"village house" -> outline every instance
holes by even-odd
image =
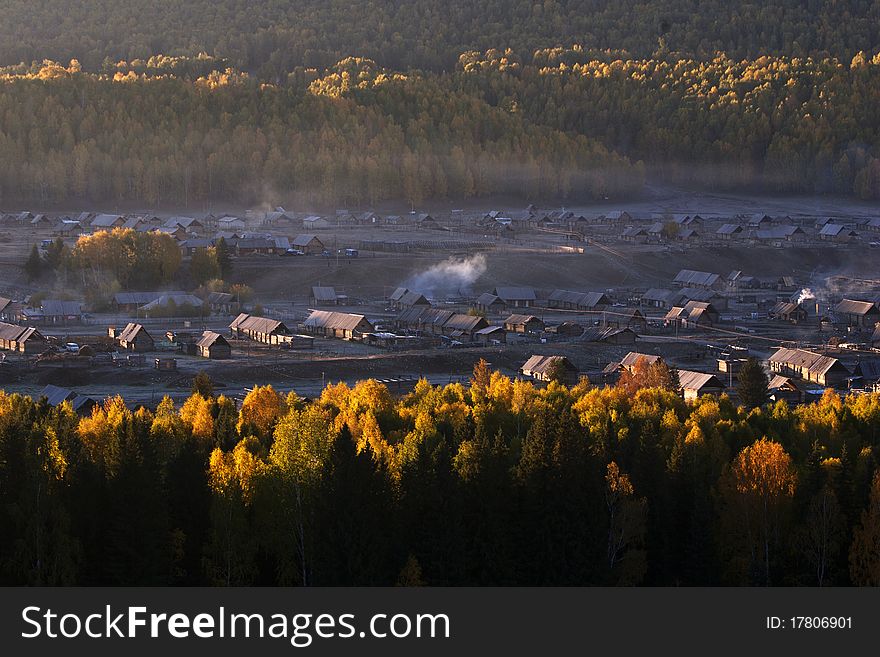
[[[777,374],[770,379],[768,386],[769,392],[769,397],[772,402],[783,400],[792,405],[800,404],[805,402],[807,397],[807,389],[805,384],[802,380]]]
[[[234,296],[230,293],[224,292],[212,292],[208,294],[205,302],[209,305],[210,311],[217,314],[229,314],[232,310],[235,304]]]
[[[362,315],[329,311],[313,310],[303,323],[305,332],[330,338],[338,338],[346,340],[354,340],[361,339],[364,334],[375,332],[374,326]]]
[[[333,224],[327,219],[321,216],[315,215],[310,215],[303,218],[303,230],[311,230],[331,228]]]
[[[173,295],[171,296],[185,295],[186,293],[182,291],[154,291],[150,292],[120,292],[115,294],[112,301],[114,308],[117,312],[133,313],[138,311],[142,306],[155,300],[164,295]]]
[[[674,300],[680,296],[679,293],[670,290],[658,288],[651,288],[641,295],[639,302],[641,306],[663,309],[668,309],[675,305]]]
[[[142,324],[136,323],[128,323],[123,330],[117,333],[115,328],[111,327],[108,331],[109,337],[115,339],[122,350],[138,352],[146,352],[154,350],[154,340]]]
[[[485,318],[478,316],[460,313],[455,313],[442,325],[442,333],[448,337],[462,341],[474,341],[476,332],[489,326]]]
[[[603,311],[603,322],[606,327],[627,328],[638,331],[644,332],[647,328],[647,321],[644,315],[636,308],[613,308],[615,309]]]
[[[536,296],[534,288],[528,287],[521,287],[505,286],[503,287],[496,287],[492,292],[492,294],[502,299],[509,308],[524,308],[533,307],[536,303]]]
[[[204,305],[202,300],[191,294],[180,294],[164,293],[157,298],[141,306],[140,310],[146,316],[189,316],[200,313]]]
[[[688,328],[695,328],[701,326],[712,326],[719,321],[720,315],[713,305],[707,302],[689,301],[683,306],[676,306],[669,310],[664,320],[669,323],[673,323],[677,322],[682,326]]]
[[[481,344],[506,343],[507,339],[507,333],[503,327],[499,326],[487,326],[487,327],[479,329],[474,332],[474,341],[481,343]]]
[[[677,372],[682,394],[685,400],[694,400],[705,394],[715,395],[719,395],[723,393],[726,386],[718,377],[712,374],[680,369]]]
[[[741,237],[744,231],[743,227],[738,224],[732,224],[728,223],[723,225],[717,230],[715,234],[718,239],[726,241],[730,241]]]
[[[232,232],[245,230],[247,224],[240,218],[232,216],[226,216],[217,220],[217,230],[225,232]]]
[[[628,226],[621,234],[621,236],[624,241],[639,243],[645,243],[649,237],[649,232],[644,227],[638,226]]]
[[[557,355],[546,356],[538,355],[532,355],[519,370],[522,375],[538,381],[550,381],[556,378],[562,383],[570,384],[576,382],[579,371],[566,357]]]
[[[211,359],[227,359],[231,357],[231,346],[227,340],[220,334],[212,331],[205,331],[201,337],[196,343],[196,349],[199,356]]]
[[[204,227],[203,223],[199,220],[193,217],[179,216],[172,216],[164,223],[164,227],[169,228],[173,228],[179,226],[189,233],[196,233],[202,230]]]
[[[549,296],[547,302],[547,308],[591,312],[601,311],[612,305],[610,300],[604,293],[598,292],[574,292],[563,290],[554,290]]]
[[[576,322],[572,321],[565,321],[558,325],[554,326],[545,327],[546,331],[554,334],[561,338],[576,338],[582,336],[584,332],[584,327]]]
[[[880,310],[875,303],[848,299],[844,299],[835,306],[834,311],[839,323],[846,326],[855,327],[862,329],[873,328],[880,319]]]
[[[846,243],[857,240],[860,237],[858,232],[844,225],[828,223],[820,230],[818,236],[820,240],[829,241],[837,243]]]
[[[83,318],[82,302],[76,301],[60,300],[50,299],[46,299],[41,302],[39,310],[39,321],[48,324],[57,324],[80,323]]]
[[[339,299],[334,287],[328,286],[311,286],[310,302],[314,305],[338,305]]]
[[[637,336],[635,332],[630,328],[602,327],[589,327],[584,329],[580,337],[581,341],[607,344],[622,345],[631,345],[635,343]]]
[[[41,353],[48,348],[48,341],[38,332],[36,328],[0,322],[0,349],[27,354],[34,354]]]
[[[499,297],[490,293],[483,293],[476,299],[475,308],[486,313],[495,314],[499,314],[506,310],[507,304]]]
[[[419,293],[400,286],[389,296],[389,306],[393,309],[397,310],[417,306],[430,306],[430,303],[425,296]]]
[[[795,376],[826,387],[845,387],[846,381],[850,374],[849,370],[836,358],[800,349],[779,348],[769,359],[769,366],[771,371],[778,374]]]
[[[235,337],[247,337],[255,341],[276,346],[282,342],[282,336],[288,336],[292,333],[282,321],[241,313],[229,325],[230,332]]]
[[[674,284],[679,287],[689,287],[720,290],[723,286],[723,282],[718,274],[706,272],[683,269],[682,268],[673,280]]]
[[[90,415],[93,408],[99,403],[95,399],[75,392],[75,391],[50,384],[44,387],[40,394],[40,397],[45,397],[48,404],[54,407],[59,406],[65,402],[69,403],[73,411],[78,414],[83,416]]]
[[[783,225],[779,225],[752,231],[749,235],[751,239],[757,242],[765,243],[780,244],[784,242],[801,242],[806,241],[808,237],[805,231],[800,226]]]
[[[806,321],[808,316],[806,309],[800,304],[789,302],[778,302],[769,310],[768,315],[771,319],[775,319],[796,324]]]
[[[125,218],[121,215],[109,214],[99,214],[93,217],[89,224],[93,232],[96,230],[111,230],[114,228],[121,228],[125,222]]]
[[[544,322],[539,318],[533,315],[517,314],[512,314],[504,320],[504,329],[509,332],[524,334],[535,334],[543,332],[545,327]]]
[[[310,234],[299,234],[292,240],[291,244],[292,248],[303,252],[304,254],[309,255],[321,254],[325,250],[325,246],[321,240],[316,235]]]
[[[622,372],[626,371],[631,374],[635,372],[637,365],[642,364],[647,368],[657,362],[664,362],[662,357],[658,355],[635,352],[629,352],[619,361],[609,363],[603,370],[602,375],[605,382],[613,382],[617,380]]]

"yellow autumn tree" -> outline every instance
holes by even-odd
[[[286,413],[287,407],[285,399],[275,391],[271,385],[257,386],[246,395],[240,411],[237,427],[240,434],[245,435],[249,429],[261,437],[267,437],[271,432],[277,420]]]
[[[745,560],[746,572],[751,579],[757,579],[769,585],[774,557],[783,540],[782,529],[789,503],[794,495],[797,482],[796,471],[791,458],[779,443],[769,440],[765,437],[745,448],[737,455],[721,488],[727,504],[728,528],[737,534],[736,539],[745,539],[745,553],[737,555]]]

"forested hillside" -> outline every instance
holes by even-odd
[[[829,390],[819,403],[790,409],[784,402],[750,410],[707,395],[688,405],[671,388],[644,386],[673,378],[645,372],[611,388],[550,386],[542,389],[492,373],[480,362],[469,387],[417,385],[413,393],[397,401],[376,381],[328,386],[312,403],[258,385],[237,411],[234,401],[212,392],[210,380],[198,379],[197,391],[178,409],[168,398],[155,411],[129,410],[118,396],[81,419],[71,409],[0,392],[0,579],[5,584],[417,585],[630,584],[877,585],[880,566],[876,545],[880,524],[880,476],[876,475],[880,394],[842,398]]]
[[[833,55],[847,60],[860,50],[880,50],[880,3],[876,0],[772,0],[741,2],[718,0],[484,0],[291,0],[4,0],[0,5],[0,65],[48,58],[65,61],[76,57],[92,70],[106,60],[146,58],[156,54],[193,55],[202,52],[229,58],[235,66],[268,79],[284,75],[295,66],[326,67],[348,56],[366,56],[389,68],[451,70],[462,51],[512,48],[523,53],[557,45],[584,44],[588,47],[625,50],[635,57],[647,57],[660,47],[703,58],[721,49],[736,59],[766,55]]]
[[[220,1],[216,2],[5,0],[0,7],[0,153],[0,203],[53,205],[132,201],[153,207],[198,205],[209,199],[247,204],[368,205],[386,199],[419,202],[502,194],[525,200],[619,198],[640,191],[645,179],[747,191],[852,194],[865,199],[880,198],[878,102],[880,98],[880,1],[868,1],[723,3],[681,0],[641,3],[632,1],[454,2]]]

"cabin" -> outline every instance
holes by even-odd
[[[227,340],[220,334],[212,331],[205,331],[202,336],[196,343],[196,351],[199,356],[210,359],[227,359],[231,357],[231,346]]]
[[[307,255],[321,254],[325,250],[325,246],[321,240],[316,235],[310,234],[298,234],[291,242],[291,247],[302,252]]]
[[[676,306],[669,310],[664,319],[668,323],[679,323],[684,327],[688,327],[693,328],[701,326],[712,326],[719,321],[720,315],[711,303],[695,301],[689,301],[683,306]]]
[[[304,330],[308,333],[330,338],[337,338],[345,340],[361,339],[364,334],[375,332],[374,326],[363,315],[330,311],[313,310],[303,323]]]
[[[850,376],[849,370],[836,358],[801,349],[779,348],[769,359],[769,366],[772,373],[795,376],[800,378],[823,386],[832,388],[845,387],[846,381]]]
[[[858,232],[841,224],[836,224],[828,223],[819,231],[818,236],[820,240],[838,243],[848,243],[856,240],[860,237]]]
[[[430,306],[430,303],[425,296],[419,293],[400,286],[389,296],[389,306],[393,309],[398,310],[415,306]]]
[[[283,321],[241,313],[230,323],[229,328],[232,335],[236,337],[247,337],[254,341],[272,345],[277,345],[283,342],[283,337],[292,334]]]
[[[474,341],[476,331],[490,327],[485,318],[473,315],[459,313],[455,313],[445,321],[442,326],[442,334],[448,337],[462,341]]]
[[[236,305],[235,298],[233,294],[225,292],[210,292],[205,301],[208,305],[212,313],[223,314],[229,314],[232,310],[233,306]]]
[[[863,387],[880,385],[880,360],[861,360],[853,367],[852,379],[860,382]]]
[[[612,310],[607,310],[603,312],[603,322],[606,326],[620,328],[628,328],[634,331],[646,331],[647,327],[647,321],[644,315],[636,308],[616,308]]]
[[[632,215],[626,211],[621,211],[609,211],[605,213],[598,218],[600,222],[613,225],[628,224],[632,223],[633,219]]]
[[[487,327],[476,330],[473,335],[474,341],[484,344],[506,343],[507,339],[507,333],[503,326],[488,326]]]
[[[534,315],[516,314],[512,314],[504,320],[504,329],[509,332],[524,334],[535,334],[543,332],[545,328],[544,321]]]
[[[507,305],[505,301],[496,295],[489,293],[482,293],[476,300],[475,305],[476,309],[488,313],[495,314],[499,314],[507,309]]]
[[[796,324],[806,321],[808,316],[807,310],[800,304],[789,302],[779,302],[772,307],[768,312],[769,318]]]
[[[321,216],[313,215],[303,217],[303,228],[306,230],[310,230],[331,228],[333,225],[329,220]]]
[[[682,288],[689,287],[718,290],[723,286],[723,282],[718,274],[693,270],[681,269],[673,280],[674,285]]]
[[[806,388],[802,380],[777,374],[770,379],[768,386],[770,400],[775,401],[783,400],[792,405],[800,404],[806,402]]]
[[[559,337],[572,338],[576,338],[582,336],[584,332],[584,327],[576,322],[572,321],[566,321],[556,326],[546,327],[547,331],[555,334]]]
[[[172,216],[163,225],[167,228],[182,227],[187,232],[197,232],[204,228],[204,224],[196,218],[183,216]]]
[[[493,295],[503,300],[506,305],[511,308],[524,308],[533,307],[536,303],[536,297],[535,290],[530,287],[518,287],[507,286],[503,287],[496,287],[492,292]]]
[[[314,305],[339,305],[339,298],[334,287],[328,286],[311,286],[310,302]]]
[[[276,244],[274,239],[267,237],[245,237],[234,242],[234,251],[237,256],[258,255],[271,255],[277,252]]]
[[[547,302],[548,307],[554,309],[573,310],[589,312],[600,311],[612,305],[610,300],[604,293],[598,292],[574,292],[563,290],[554,290],[549,296]]]
[[[748,219],[748,227],[751,229],[762,229],[770,227],[773,223],[773,218],[766,214],[757,213],[752,215]]]
[[[740,238],[744,232],[744,228],[738,224],[732,224],[728,223],[723,225],[716,231],[715,236],[719,239],[725,241],[731,241]]]
[[[48,404],[54,407],[59,406],[65,402],[69,403],[73,411],[78,414],[83,416],[91,414],[92,410],[98,403],[95,399],[75,392],[75,391],[50,384],[44,387],[40,394],[40,397],[45,397]]]
[[[443,335],[443,325],[456,314],[453,311],[422,306],[415,306],[405,310],[399,314],[395,321],[398,327],[419,331],[435,335]]]
[[[645,243],[649,237],[649,232],[644,228],[640,226],[629,226],[621,234],[621,238],[625,241],[639,243]]]
[[[579,371],[566,357],[557,355],[544,356],[540,355],[532,355],[519,370],[522,375],[538,381],[551,381],[556,377],[562,383],[570,384],[576,382]]]
[[[637,335],[632,329],[624,327],[623,328],[609,327],[588,327],[581,333],[581,340],[588,342],[619,345],[633,345],[636,341]]]
[[[662,309],[666,309],[671,308],[674,304],[674,298],[679,294],[671,290],[658,288],[651,288],[641,295],[639,302],[641,306]]]
[[[219,231],[230,232],[240,231],[246,229],[246,224],[241,218],[230,216],[219,218],[217,224],[217,228]]]
[[[0,349],[15,352],[26,354],[36,354],[41,353],[47,349],[49,344],[45,337],[40,334],[35,328],[0,322]]]
[[[146,352],[154,350],[154,340],[142,324],[136,323],[128,323],[122,331],[116,334],[114,327],[109,330],[110,337],[115,339],[122,350],[138,352]]]
[[[682,394],[685,400],[694,400],[705,394],[715,395],[719,395],[723,393],[726,387],[724,383],[716,376],[712,374],[680,369],[677,372]]]
[[[46,299],[42,303],[40,308],[43,320],[47,323],[56,324],[64,324],[74,322],[81,322],[83,317],[82,303],[77,301],[56,300]]]
[[[93,230],[111,230],[114,228],[121,228],[125,222],[125,218],[121,215],[109,214],[98,214],[91,219],[90,226]]]
[[[835,306],[834,312],[840,324],[851,327],[857,327],[861,329],[873,328],[880,320],[880,310],[877,305],[871,302],[847,299],[844,299]]]
[[[754,241],[766,243],[801,242],[806,241],[807,235],[801,227],[788,225],[780,225],[756,230],[751,232],[750,236]]]

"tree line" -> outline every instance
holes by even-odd
[[[391,198],[420,203],[427,198],[466,198],[491,194],[568,198],[599,197],[638,189],[642,182],[638,168],[593,140],[535,124],[449,88],[431,77],[395,75],[364,59],[348,59],[321,75],[299,71],[282,85],[267,85],[231,69],[193,78],[164,74],[115,71],[112,75],[83,72],[76,61],[65,66],[48,61],[30,71],[7,70],[0,78],[0,199],[3,203],[28,202],[37,204],[135,201],[152,206],[201,204],[209,200],[241,203],[368,204]],[[346,93],[351,77],[370,98],[356,98]]]
[[[880,585],[880,478],[876,461],[880,424],[880,394],[841,397],[828,390],[819,403],[791,408],[784,402],[737,408],[726,395],[685,402],[670,388],[674,380],[645,370],[615,387],[550,384],[543,388],[499,374],[480,361],[468,386],[419,384],[399,400],[377,381],[329,385],[312,401],[257,385],[240,404],[215,391],[207,375],[196,376],[192,395],[178,408],[168,397],[154,410],[128,408],[121,397],[110,398],[82,418],[66,402],[56,407],[18,394],[0,393],[0,553],[0,571],[4,584],[417,585],[513,584],[698,585]]]
[[[766,0],[734,3],[721,0],[615,0],[484,0],[478,4],[464,0],[409,0],[406,4],[389,0],[299,0],[295,2],[251,0],[244,9],[238,0],[195,0],[182,4],[164,3],[161,10],[137,0],[6,0],[0,25],[0,65],[52,58],[61,61],[79,57],[90,71],[119,60],[148,60],[156,55],[195,56],[202,52],[231,61],[233,66],[276,82],[297,66],[322,68],[351,55],[367,56],[390,68],[450,71],[461,51],[512,48],[525,52],[582,42],[593,48],[623,50],[635,57],[648,57],[661,48],[703,58],[721,50],[738,59],[766,55],[851,57],[860,50],[875,51],[880,47],[880,4],[875,0]]]
[[[880,98],[880,56],[859,52],[849,59],[776,56],[736,59],[721,52],[702,60],[665,52],[643,60],[579,47],[541,49],[530,56],[502,50],[463,53],[455,86],[498,107],[524,114],[532,122],[593,138],[634,161],[645,161],[648,177],[728,189],[755,189],[768,192],[837,193],[868,199],[880,198],[880,122],[872,108]]]

